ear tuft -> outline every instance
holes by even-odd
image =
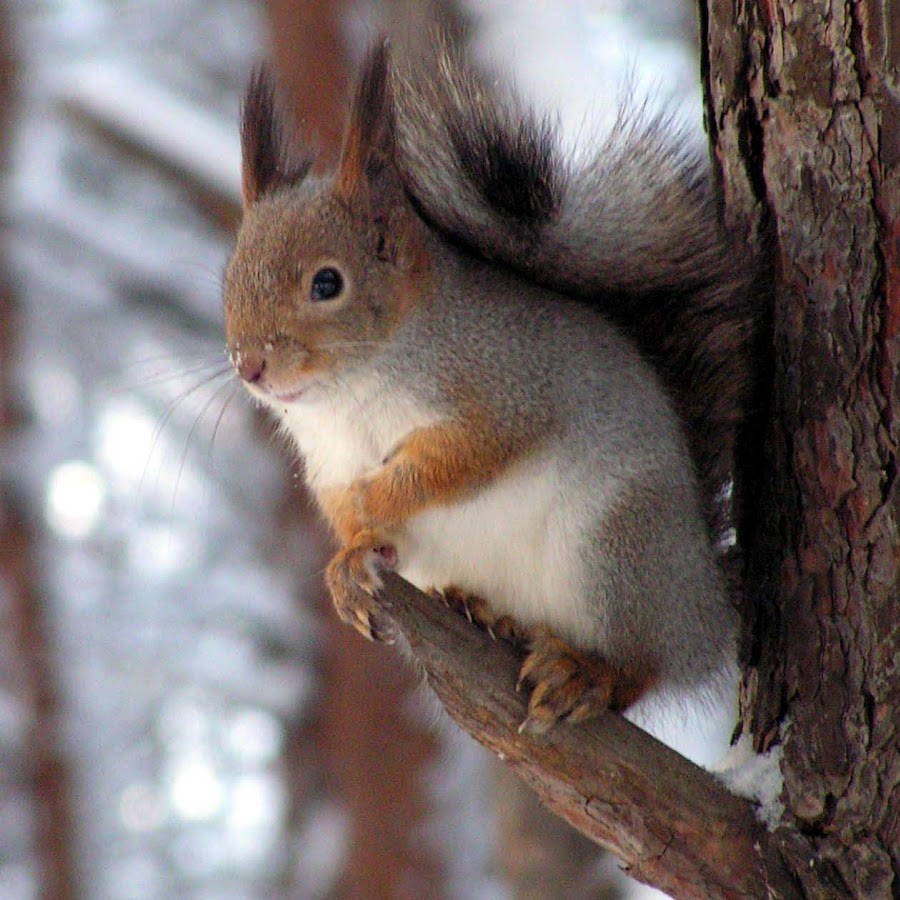
[[[284,122],[276,101],[274,80],[268,67],[260,66],[254,70],[246,91],[241,112],[242,185],[243,202],[245,210],[263,195],[279,187],[299,183],[307,174],[313,162],[312,158],[307,156],[296,158],[291,152],[290,141],[286,139]]]
[[[390,55],[388,41],[382,38],[369,50],[357,82],[336,177],[335,190],[337,195],[349,201],[367,193],[371,177],[386,166],[393,163],[394,151],[393,101],[390,78]]]

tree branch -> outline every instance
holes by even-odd
[[[431,597],[425,595],[394,574],[388,574],[380,601],[424,670],[428,682],[453,719],[473,737],[506,762],[536,791],[543,803],[591,839],[623,860],[632,876],[680,898],[797,897],[797,893],[782,868],[769,836],[755,817],[749,801],[731,794],[712,776],[615,713],[606,713],[583,726],[561,725],[540,738],[517,733],[526,711],[525,697],[514,690],[520,661],[511,645],[498,642]]]

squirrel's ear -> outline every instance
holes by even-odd
[[[299,183],[307,174],[314,160],[307,157],[292,159],[290,143],[285,137],[285,128],[276,102],[274,80],[269,69],[261,65],[253,72],[246,91],[241,113],[242,185],[243,202],[245,210],[263,195],[279,187]]]
[[[357,82],[335,181],[335,194],[350,203],[369,195],[380,173],[392,164],[394,150],[393,101],[390,80],[390,63],[387,39],[381,39],[369,51]]]

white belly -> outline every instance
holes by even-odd
[[[495,611],[514,616],[525,624],[541,622],[555,627],[562,635],[582,635],[592,633],[590,605],[586,600],[580,549],[588,513],[569,493],[564,504],[559,502],[562,489],[556,467],[542,458],[527,460],[489,486],[480,488],[476,496],[453,505],[433,508],[412,518],[397,541],[400,574],[423,590],[453,586],[478,595],[489,602]]]

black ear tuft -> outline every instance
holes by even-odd
[[[369,178],[394,161],[393,99],[391,87],[390,54],[387,39],[381,39],[370,48],[357,81],[336,178],[336,192],[348,200],[365,193],[370,185]]]
[[[308,173],[313,161],[308,155],[295,159],[285,135],[285,127],[276,101],[274,81],[270,70],[262,65],[253,72],[244,97],[241,116],[242,192],[245,209],[266,193],[281,186],[299,183]]]

